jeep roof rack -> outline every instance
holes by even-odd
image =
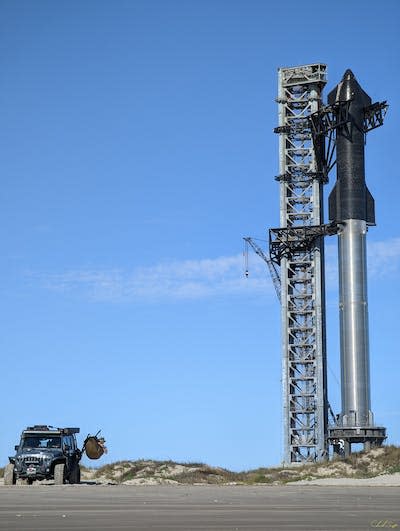
[[[62,428],[61,431],[65,434],[70,435],[75,434],[80,432],[80,428],[74,427],[69,427],[67,428]]]
[[[73,427],[61,428],[56,428],[52,426],[42,425],[36,425],[29,427],[29,426],[24,430],[24,434],[26,432],[55,432],[67,435],[70,435],[75,434],[80,432],[80,428]]]

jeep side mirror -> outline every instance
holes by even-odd
[[[15,445],[14,449],[16,450],[14,451],[18,451],[19,447],[19,445]]]

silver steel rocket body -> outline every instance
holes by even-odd
[[[342,426],[373,426],[373,421],[370,400],[369,347],[368,317],[366,241],[367,225],[365,220],[356,220],[350,219],[343,222],[343,227],[338,236],[339,274],[339,302],[340,324],[341,378],[342,405],[341,422]]]

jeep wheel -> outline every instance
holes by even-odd
[[[69,478],[69,483],[72,484],[79,484],[80,482],[80,468],[79,464],[75,464],[70,473]]]
[[[14,464],[11,463],[7,465],[6,466],[4,470],[4,485],[14,485],[16,484],[16,480],[14,472]]]
[[[66,464],[63,463],[55,465],[54,470],[54,481],[55,485],[62,485],[64,484],[65,476],[65,465]]]

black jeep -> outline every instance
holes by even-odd
[[[4,469],[4,485],[15,485],[17,478],[27,484],[32,484],[34,480],[53,479],[56,485],[61,485],[67,482],[73,484],[80,482],[80,469],[79,462],[83,453],[78,448],[75,434],[79,433],[79,428],[55,428],[45,425],[35,425],[22,431],[20,444],[15,447],[16,455],[8,458],[10,462]]]

